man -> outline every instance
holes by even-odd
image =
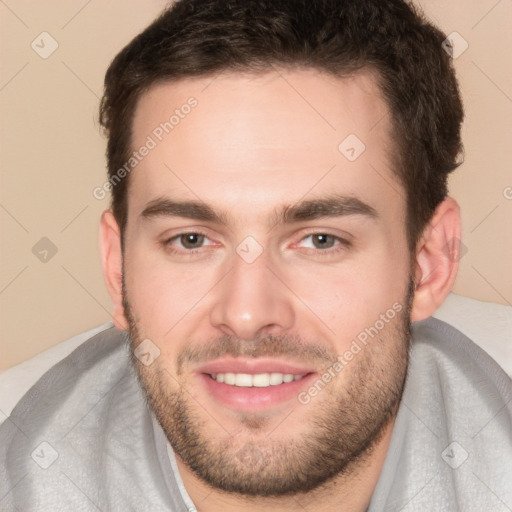
[[[512,508],[511,382],[497,364],[454,328],[429,318],[449,292],[456,277],[460,231],[458,205],[447,195],[446,176],[458,165],[462,108],[450,58],[441,45],[446,37],[401,0],[294,0],[184,0],[177,2],[118,55],[107,72],[100,118],[108,136],[109,183],[113,207],[101,219],[101,250],[106,283],[115,306],[114,327],[98,334],[53,368],[23,398],[1,429],[2,510],[290,511],[505,510]]]

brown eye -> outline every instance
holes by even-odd
[[[334,246],[336,242],[336,237],[332,235],[319,233],[321,234],[315,234],[311,235],[312,243],[315,248],[320,249],[328,249]]]
[[[184,248],[191,249],[199,248],[203,246],[205,240],[205,236],[201,234],[197,233],[188,233],[180,235],[179,240],[181,244]]]

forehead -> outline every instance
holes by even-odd
[[[388,109],[372,73],[364,72],[341,78],[311,70],[277,70],[257,75],[231,73],[159,84],[153,87],[140,98],[133,121],[132,147],[135,151],[144,146],[151,147],[146,156],[140,159],[130,176],[129,208],[140,212],[147,202],[166,195],[187,199],[199,199],[226,207],[239,208],[242,197],[246,208],[250,203],[256,208],[298,200],[309,194],[313,196],[329,192],[369,196],[383,203],[400,188],[390,167],[389,155],[391,146]],[[385,182],[395,182],[392,186],[384,186]]]

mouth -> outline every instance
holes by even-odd
[[[243,411],[265,411],[291,401],[296,401],[301,390],[308,386],[317,373],[314,369],[275,360],[246,360],[232,358],[215,361],[199,369],[196,374],[200,379],[203,387],[211,399],[218,403],[233,409]]]
[[[286,374],[274,372],[272,373],[261,373],[252,375],[245,373],[225,373],[211,374],[210,377],[214,380],[221,383],[232,386],[245,387],[252,387],[265,388],[271,386],[275,386],[299,380],[305,376],[302,374],[296,374],[296,375],[289,373]]]

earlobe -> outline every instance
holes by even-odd
[[[415,268],[415,289],[411,315],[411,321],[418,321],[430,317],[442,303],[453,287],[457,273],[460,250],[460,213],[458,203],[453,199],[449,197],[438,205],[430,222],[425,229],[417,245]]]
[[[100,228],[100,240],[99,240],[101,260],[105,283],[114,305],[113,321],[116,327],[123,330],[128,329],[128,323],[124,314],[122,282],[123,258],[121,244],[121,235],[119,226],[111,210],[107,210],[102,213]]]

